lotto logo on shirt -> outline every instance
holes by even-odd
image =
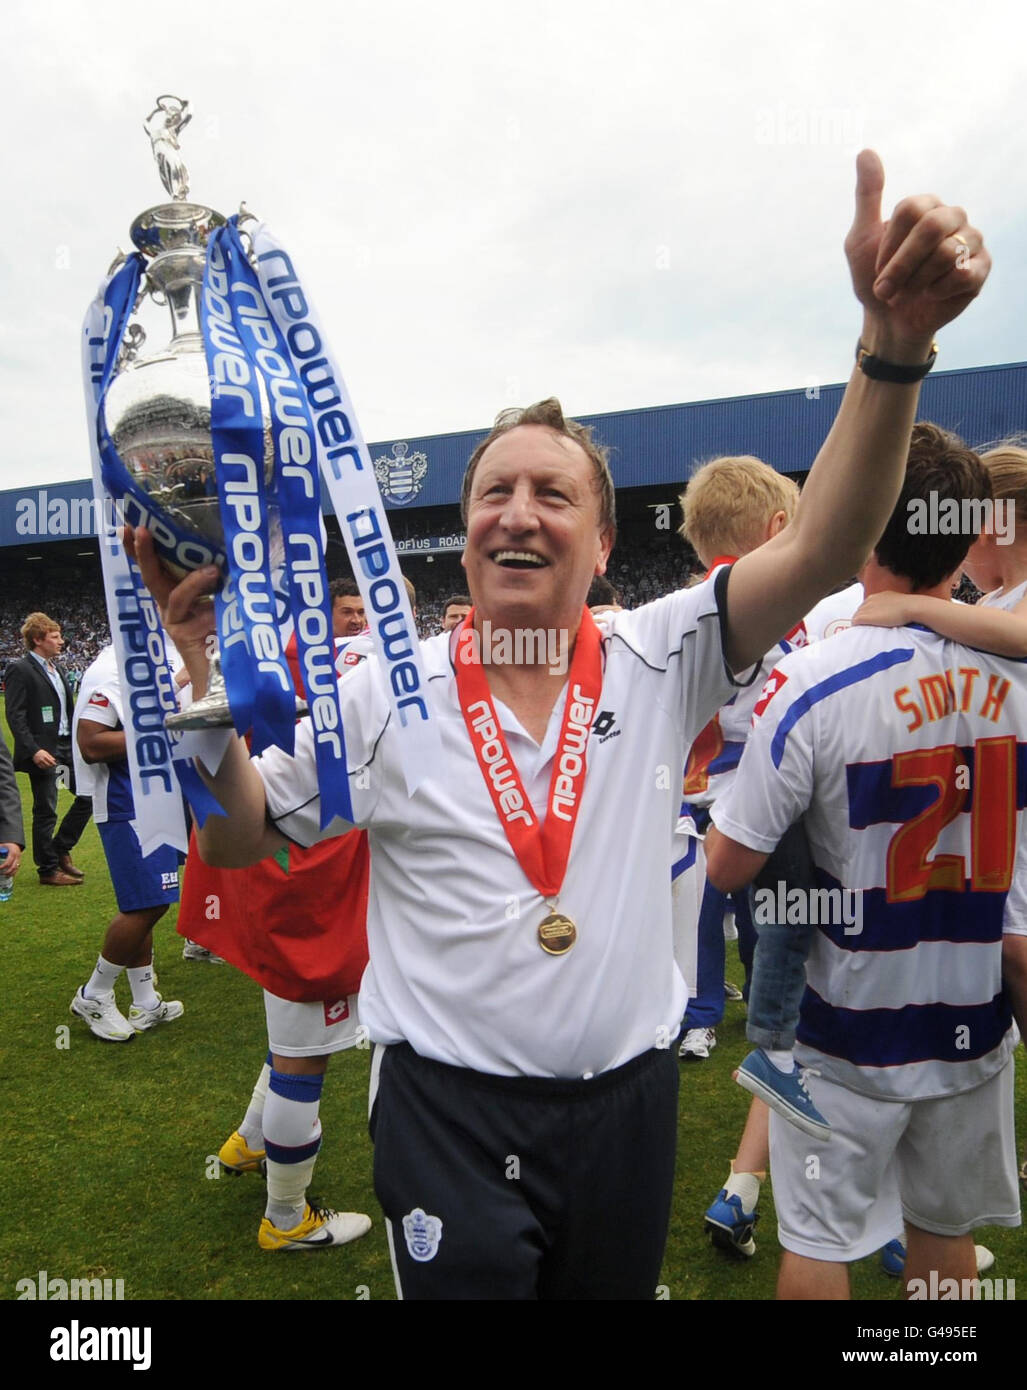
[[[164,892],[174,891],[178,889],[179,884],[178,871],[161,872],[161,890]]]
[[[88,703],[91,706],[95,706],[101,708],[108,708],[110,703],[107,697],[98,692],[93,694]]]
[[[324,1010],[325,1026],[330,1027],[346,1020],[349,1016],[348,1000],[344,998],[336,1001],[324,1003]]]
[[[766,709],[774,695],[779,691],[789,678],[778,669],[774,668],[764,685],[753,711],[752,720],[754,724]]]

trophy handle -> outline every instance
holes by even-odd
[[[209,659],[207,692],[187,709],[171,715],[165,721],[166,727],[173,732],[232,726],[232,718],[219,656],[216,652]]]
[[[124,337],[118,364],[118,369],[134,361],[146,340],[146,331],[139,323],[132,323],[127,327]]]
[[[259,218],[247,209],[244,200],[240,205],[236,221],[237,230],[251,268],[256,269],[256,256],[252,234],[243,224],[247,222],[259,223]]]

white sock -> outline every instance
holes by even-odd
[[[743,1211],[750,1212],[754,1210],[758,1202],[760,1190],[760,1179],[755,1173],[736,1173],[732,1167],[732,1171],[724,1185],[728,1197],[736,1195],[740,1198]]]
[[[772,1050],[768,1049],[763,1049],[767,1057],[778,1071],[788,1075],[792,1074],[795,1068],[793,1053],[791,1049]]]
[[[118,979],[124,970],[124,966],[111,963],[101,956],[98,957],[96,966],[89,980],[83,989],[84,998],[94,998],[112,992]]]
[[[240,1125],[238,1131],[249,1149],[256,1151],[264,1148],[263,1131],[262,1123],[271,1072],[270,1062],[264,1063],[254,1088],[244,1119]]]
[[[263,1115],[263,1130],[267,1172],[267,1203],[265,1215],[280,1230],[291,1230],[302,1220],[306,1204],[306,1191],[312,1178],[321,1140],[319,1106],[324,1077],[320,1075],[291,1075],[272,1070]]]
[[[302,1162],[293,1164],[281,1164],[267,1157],[266,1162],[267,1196],[265,1215],[278,1230],[287,1231],[293,1229],[302,1220],[306,1206],[306,1190],[312,1180],[317,1154]]]
[[[147,966],[135,968],[128,968],[126,972],[132,993],[133,1003],[136,1007],[144,1009],[153,1009],[157,1007],[160,1001],[153,984],[154,976],[152,961]]]

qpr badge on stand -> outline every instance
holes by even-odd
[[[407,505],[420,493],[428,467],[427,457],[422,451],[408,455],[409,445],[403,441],[392,445],[393,458],[383,455],[373,461],[374,472],[383,497],[388,501],[400,505]]]

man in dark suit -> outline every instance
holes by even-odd
[[[91,814],[91,800],[77,795],[55,836],[59,783],[75,791],[71,738],[73,698],[68,680],[55,662],[64,645],[59,625],[46,615],[36,611],[26,619],[21,630],[27,656],[9,664],[6,674],[6,714],[14,739],[14,768],[29,775],[33,793],[33,854],[41,884],[49,886],[76,886],[85,875],[72,864],[71,854]]]

